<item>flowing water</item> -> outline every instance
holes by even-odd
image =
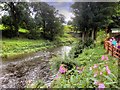
[[[56,48],[48,50],[49,51],[41,51],[25,57],[26,58],[18,59],[17,59],[13,61],[8,60],[6,61],[2,61],[2,64],[0,64],[0,87],[3,88],[25,88],[26,86],[27,85],[36,81],[41,80],[49,87],[51,83],[52,80],[54,79],[55,75],[50,69],[50,67],[49,60],[54,56],[61,55],[61,57],[64,57],[65,53],[67,56],[71,49],[71,46],[62,46],[57,48]]]

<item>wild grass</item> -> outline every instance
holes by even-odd
[[[96,88],[99,86],[96,84],[93,83],[95,82],[103,83],[104,84],[106,88],[119,88],[118,85],[118,79],[117,81],[118,75],[118,60],[108,55],[106,56],[108,56],[108,60],[107,61],[105,60],[101,60],[101,56],[104,55],[104,50],[102,46],[98,46],[100,47],[96,47],[93,49],[85,50],[84,53],[80,54],[79,57],[73,60],[71,60],[71,64],[74,63],[74,67],[65,74],[63,74],[59,75],[58,79],[55,79],[51,86],[53,88]],[[106,71],[106,64],[109,68],[111,73],[108,75]],[[78,72],[78,69],[77,71],[76,67],[83,68],[84,68],[83,71]],[[95,65],[99,66],[97,68],[93,68],[94,66]],[[95,78],[94,76],[97,72],[97,76]],[[92,70],[90,70],[90,67],[92,67]],[[102,75],[100,75],[100,72],[102,72]],[[62,61],[64,61],[63,59]],[[69,63],[70,65],[70,62]],[[60,67],[60,64],[59,65]]]
[[[58,70],[61,64],[66,62],[70,62],[68,63],[74,66],[64,74],[59,74],[53,82],[51,86],[53,88],[98,88],[99,86],[99,84],[103,84],[105,87],[106,88],[113,88],[120,89],[118,85],[118,59],[115,58],[107,54],[102,43],[100,42],[104,41],[103,34],[104,36],[104,31],[100,31],[97,38],[96,45],[94,48],[87,48],[83,50],[83,53],[79,54],[80,55],[76,58],[71,58],[67,59],[70,61],[65,61],[66,59],[63,60],[63,59],[59,57],[54,60],[54,65],[55,65],[54,68]],[[108,59],[102,60],[102,58],[100,58],[104,55],[109,58]],[[108,73],[107,69],[106,71],[106,66],[108,66],[110,72]],[[56,62],[57,62],[56,65],[55,62]],[[79,70],[77,69],[78,67],[79,69]],[[59,61],[61,60],[62,62]],[[96,66],[98,67],[95,67]]]
[[[10,57],[13,57],[17,55],[19,56],[19,55],[28,53],[35,52],[41,50],[42,50],[53,47],[53,43],[50,42],[46,40],[41,40],[43,39],[39,40],[35,40],[23,39],[18,38],[10,39],[4,39],[3,37],[2,42],[2,55],[1,55],[3,59],[6,58],[6,59]]]

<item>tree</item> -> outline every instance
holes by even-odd
[[[30,16],[29,11],[28,3],[23,2],[25,3],[19,2],[5,2],[1,4],[4,4],[3,9],[3,10],[8,11],[8,15],[3,16],[2,21],[3,24],[8,26],[13,30],[15,31],[16,36],[19,36],[19,30],[18,32],[19,28],[19,25],[23,23],[23,21],[27,21],[25,19],[29,17]]]
[[[42,27],[43,33],[43,37],[48,39],[53,40],[55,37],[60,31],[61,30],[62,30],[61,26],[63,25],[61,25],[64,20],[64,19],[63,15],[58,14],[58,11],[52,6],[51,6],[44,2],[38,2],[40,3],[36,2],[38,3],[33,2],[32,4],[31,2],[31,7],[32,7],[34,12],[36,12],[35,16],[36,20],[35,21],[37,25],[40,25],[37,27]],[[39,17],[39,21],[38,19]]]
[[[103,2],[80,2],[78,3],[79,2],[75,3],[71,6],[73,9],[74,15],[75,13],[75,18],[72,20],[74,20],[74,24],[77,30],[79,30],[83,32],[82,40],[84,41],[86,40],[85,37],[87,37],[90,31],[92,31],[92,39],[94,40],[96,36],[97,30],[99,28],[108,26],[110,22],[111,18],[111,17],[115,12],[116,4],[118,3],[112,2],[107,3]]]
[[[67,24],[68,25],[72,25],[72,21],[70,19]]]

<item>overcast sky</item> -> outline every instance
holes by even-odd
[[[71,4],[72,6],[73,2],[49,2],[47,3],[53,6],[58,10],[59,10],[59,13],[64,15],[65,16],[65,20],[66,22],[72,19],[70,18],[75,16],[73,14],[71,11]]]

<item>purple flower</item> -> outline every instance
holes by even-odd
[[[108,60],[108,56],[103,55],[101,58],[101,60]]]
[[[94,76],[95,78],[97,75],[97,73],[95,73]]]
[[[100,75],[102,75],[102,72],[100,72]]]
[[[101,60],[104,60],[105,58],[104,54],[101,58]]]
[[[82,73],[82,71],[80,70],[77,71],[80,73]]]
[[[58,73],[55,78],[57,79],[59,77]]]
[[[105,85],[102,83],[100,83],[98,87],[99,88],[105,88]]]
[[[93,84],[98,85],[99,82],[95,80]]]
[[[105,59],[108,60],[108,57],[106,55]]]
[[[106,66],[106,68],[107,74],[111,74],[111,72],[108,66]]]
[[[61,65],[59,69],[59,71],[62,75],[63,74],[68,71],[67,70],[67,69],[62,66],[64,65]]]
[[[99,66],[96,64],[94,64],[93,68],[97,68]]]

